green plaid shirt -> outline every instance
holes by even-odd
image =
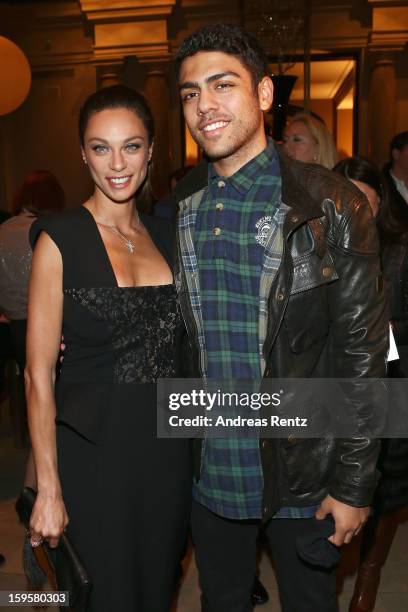
[[[208,187],[201,201],[197,214],[194,232],[194,242],[199,274],[201,306],[208,378],[260,380],[261,375],[261,347],[259,335],[260,299],[260,283],[265,257],[265,248],[272,224],[276,233],[279,226],[273,216],[279,212],[281,185],[278,157],[271,142],[265,150],[228,179],[218,176],[210,163]],[[263,480],[258,439],[207,439],[204,445],[201,478],[193,490],[195,499],[219,515],[234,519],[261,518]],[[274,260],[276,270],[281,259],[276,252]]]
[[[203,377],[259,379],[265,369],[262,349],[266,335],[268,316],[267,302],[272,284],[280,264],[283,246],[282,228],[287,208],[281,201],[281,183],[278,160],[273,144],[270,140],[265,150],[228,179],[217,176],[210,164],[208,187],[181,202],[178,222],[181,252],[181,263],[184,268],[200,349],[200,364]],[[263,480],[257,439],[206,439],[203,445],[201,479],[194,486],[194,498],[219,515],[236,519],[260,518]],[[305,518],[314,515],[314,508],[282,508],[275,518]]]

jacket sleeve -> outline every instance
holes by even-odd
[[[336,217],[331,219],[328,243],[339,280],[331,284],[328,291],[330,317],[332,322],[333,338],[331,374],[334,378],[353,379],[344,385],[356,417],[356,428],[354,437],[336,440],[336,466],[333,477],[329,485],[329,494],[340,501],[356,507],[370,505],[378,478],[376,466],[380,445],[379,440],[386,416],[386,404],[383,393],[385,387],[380,381],[360,380],[354,385],[352,380],[367,378],[372,379],[384,378],[386,371],[386,358],[388,347],[388,307],[381,277],[378,236],[368,203],[365,198],[353,193],[352,199],[347,206],[347,212],[341,210],[341,202],[327,214]]]

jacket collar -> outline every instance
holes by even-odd
[[[308,219],[320,217],[324,214],[320,203],[313,198],[303,185],[302,177],[308,165],[288,158],[284,153],[281,146],[275,144],[278,154],[281,178],[282,182],[282,202],[291,209],[290,212],[293,220],[296,225],[300,222],[304,221]],[[190,197],[195,193],[206,188],[208,184],[208,161],[202,160],[195,168],[188,173],[186,177],[179,182],[174,191],[174,195],[178,201],[184,200]]]

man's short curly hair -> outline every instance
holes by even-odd
[[[192,56],[201,51],[219,51],[234,56],[247,68],[251,75],[254,87],[256,87],[263,77],[269,74],[268,62],[266,54],[262,46],[256,37],[241,27],[236,25],[222,24],[215,24],[201,27],[194,32],[183,41],[176,54],[175,59],[175,66],[177,78],[179,77],[180,70],[182,62],[187,58]]]

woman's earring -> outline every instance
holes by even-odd
[[[87,161],[86,157],[83,157],[83,161],[86,166],[88,162]]]

